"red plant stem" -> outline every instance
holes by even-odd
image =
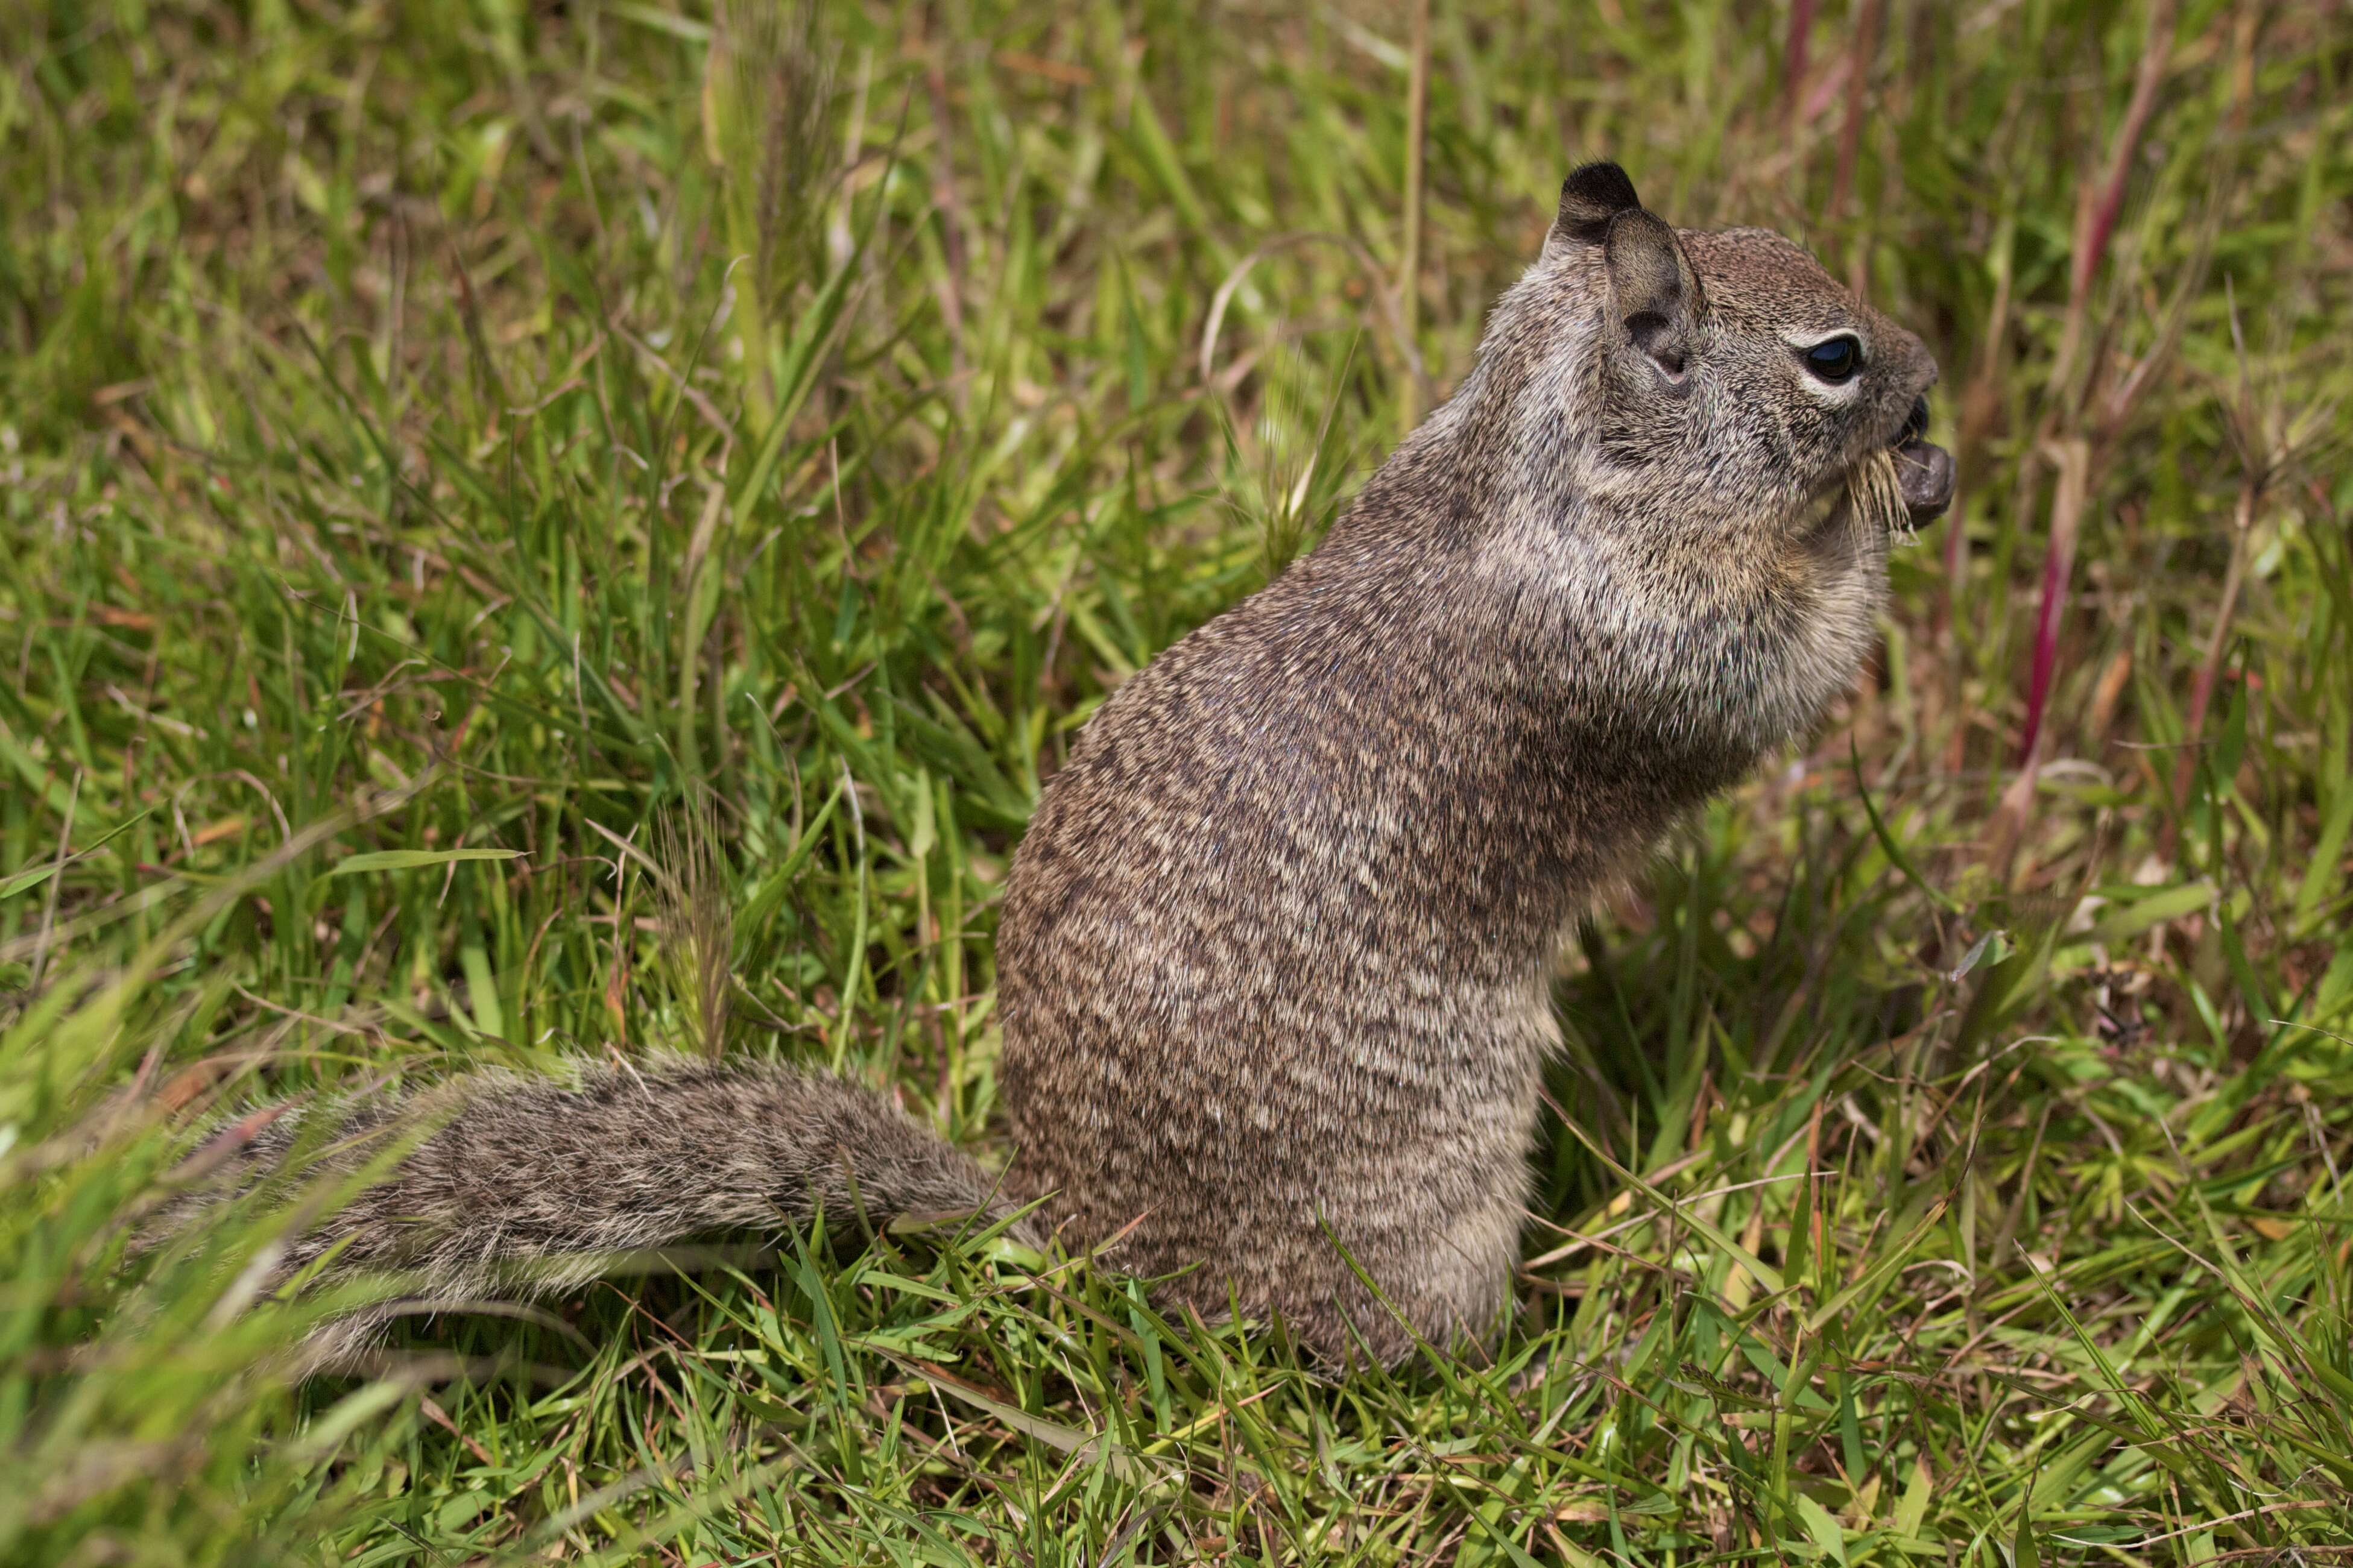
[[[2132,159],[2150,117],[2170,54],[2175,6],[2171,0],[2159,0],[2150,13],[2147,39],[2137,68],[2133,94],[2112,146],[2105,174],[2096,199],[2086,214],[2084,230],[2075,256],[2070,292],[2080,295],[2086,289],[2108,246],[2121,205]]]
[[[2052,503],[2050,541],[2046,553],[2029,686],[2027,713],[2017,761],[2020,767],[2031,767],[2036,756],[2055,673],[2060,630],[2088,485],[2089,450],[2083,437],[2071,437],[2059,445],[2055,453],[2059,475]]]
[[[1809,61],[1809,47],[1815,9],[1814,0],[1792,0],[1784,62],[1784,112],[1786,132],[1791,138],[1795,136]]]
[[[2102,177],[2085,186],[2079,205],[2068,310],[2050,384],[2054,413],[2066,430],[2076,426],[2069,392],[2088,316],[2090,288],[2108,247],[2137,145],[2149,121],[2172,50],[2175,0],[2155,0],[2129,104],[2111,142]],[[2046,553],[2024,731],[2017,760],[2021,768],[2031,768],[2055,672],[2057,637],[2071,577],[2076,530],[2087,481],[2088,450],[2081,437],[2070,437],[2061,447],[2076,463],[2070,505],[2071,475],[2063,465]]]
[[[1416,0],[1413,11],[1405,176],[1405,230],[1397,288],[1404,335],[1409,346],[1417,341],[1424,223],[1428,91],[1430,63],[1430,0]],[[1417,388],[1409,383],[1405,392],[1405,426],[1409,428],[1421,416]]]
[[[1862,0],[1852,47],[1845,118],[1841,125],[1830,211],[1835,218],[1843,216],[1859,155],[1861,135],[1867,107],[1866,89],[1871,65],[1876,55],[1885,0]]]
[[[2045,558],[2042,596],[2033,645],[2027,717],[2018,752],[2018,765],[2024,766],[2039,743],[2049,692],[2055,670],[2058,623],[2065,588],[2072,571],[2073,539],[2063,541],[2054,533]]]
[[[2157,0],[2151,9],[2143,53],[2137,67],[2133,93],[2112,142],[2102,177],[2083,186],[2078,203],[2068,309],[2052,378],[2053,393],[2064,398],[2084,335],[2091,285],[2109,247],[2137,146],[2150,119],[2171,53],[2175,7],[2174,0]]]

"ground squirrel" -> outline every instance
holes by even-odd
[[[1309,1354],[1336,1367],[1484,1342],[1510,1294],[1544,1060],[1558,1041],[1548,989],[1557,951],[1596,891],[1635,868],[1672,822],[1810,727],[1854,679],[1873,644],[1892,531],[1947,504],[1952,462],[1923,438],[1935,363],[1916,337],[1860,303],[1796,245],[1769,230],[1677,231],[1643,207],[1618,166],[1595,163],[1571,174],[1537,262],[1502,297],[1461,388],[1397,448],[1318,546],[1268,586],[1167,650],[1103,704],[1050,783],[1014,861],[997,951],[1013,1162],[1000,1179],[866,1089],[780,1067],[658,1066],[594,1071],[579,1085],[470,1078],[411,1100],[295,1110],[243,1138],[245,1168],[285,1155],[302,1119],[331,1113],[353,1135],[425,1109],[447,1118],[390,1175],[290,1247],[286,1278],[336,1247],[333,1269],[399,1269],[417,1283],[409,1310],[513,1293],[518,1261],[542,1290],[575,1283],[611,1253],[807,1215],[1039,1206],[1023,1225],[1133,1273],[1164,1276],[1163,1304],[1282,1320]],[[374,1317],[332,1331],[331,1356],[367,1342]],[[369,1139],[336,1137],[328,1162],[360,1160]]]

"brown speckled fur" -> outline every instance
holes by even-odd
[[[1308,1351],[1335,1365],[1482,1342],[1509,1296],[1543,1062],[1557,1037],[1547,992],[1557,950],[1597,890],[1632,870],[1672,822],[1807,729],[1852,681],[1873,642],[1892,520],[1850,499],[1848,479],[1899,440],[1936,368],[1918,340],[1856,301],[1795,245],[1765,230],[1673,231],[1643,210],[1612,165],[1574,174],[1540,259],[1496,306],[1474,368],[1451,400],[1401,444],[1318,548],[1271,585],[1173,647],[1104,704],[1050,785],[1015,860],[998,943],[1005,1084],[1017,1153],[1001,1192],[979,1166],[864,1090],[783,1069],[598,1071],[581,1088],[479,1080],[445,1091],[455,1112],[390,1178],[318,1229],[289,1268],[346,1238],[343,1266],[412,1269],[428,1303],[513,1289],[501,1265],[545,1258],[567,1284],[606,1253],[849,1207],[850,1172],[869,1215],[1043,1198],[1039,1224],[1137,1274],[1182,1273],[1161,1294],[1207,1314],[1279,1315]],[[1841,330],[1862,339],[1865,365],[1847,389],[1814,384],[1797,346]],[[1381,1289],[1375,1303],[1334,1243]]]

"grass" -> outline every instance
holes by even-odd
[[[0,16],[0,1559],[12,1563],[604,1561],[2152,1564],[2342,1562],[2353,1539],[2353,545],[2345,326],[2353,258],[2353,28],[2341,6],[2161,0],[1438,7],[1126,5],[741,7],[719,47],[700,3],[54,3]],[[277,1096],[668,1047],[775,1056],[845,1070],[978,1146],[995,1124],[990,933],[1005,866],[1039,784],[1103,692],[1286,561],[1469,363],[1485,303],[1533,256],[1563,172],[1611,154],[1672,218],[1794,231],[1937,348],[1964,500],[1898,562],[1883,658],[1813,747],[1705,814],[1641,893],[1599,913],[1558,993],[1566,1026],[1521,1296],[1501,1364],[1317,1383],[1275,1341],[1159,1320],[1121,1278],[932,1235],[801,1238],[679,1279],[614,1281],[543,1317],[421,1324],[378,1378],[287,1387],[269,1368],[315,1304],[253,1304],[251,1279],[308,1192],[265,1191],[176,1249],[131,1259],[126,1240],[205,1116]],[[1426,37],[1427,136],[1411,145],[1417,37]]]

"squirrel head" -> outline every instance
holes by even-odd
[[[1952,496],[1952,460],[1924,438],[1936,363],[1919,339],[1853,297],[1799,246],[1768,229],[1677,230],[1642,205],[1622,168],[1596,162],[1569,175],[1539,260],[1498,305],[1482,349],[1489,395],[1508,398],[1514,458],[1539,489],[1557,494],[1564,487],[1629,523],[1716,541],[1794,535],[1818,525],[1840,499],[1893,466],[1894,483],[1878,485],[1889,512],[1919,523],[1941,512]]]

